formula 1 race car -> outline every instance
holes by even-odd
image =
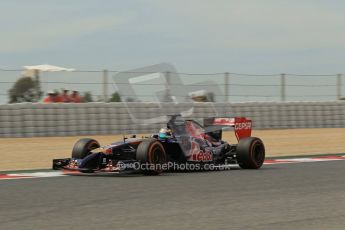
[[[226,166],[234,163],[239,165],[242,169],[257,169],[261,167],[265,159],[265,148],[263,142],[259,138],[251,137],[252,121],[244,117],[226,118],[208,118],[204,119],[204,126],[193,120],[185,120],[179,115],[172,115],[166,126],[161,129],[159,133],[153,134],[149,137],[138,138],[134,135],[129,138],[124,137],[123,140],[101,147],[99,143],[94,139],[84,138],[77,141],[74,146],[72,152],[72,158],[58,159],[53,159],[53,169],[77,170],[77,171],[90,173],[95,172],[113,172],[138,171],[148,174],[154,175],[159,174],[164,171],[171,170],[171,165],[176,170],[176,166],[189,164],[194,169],[203,169],[206,165],[210,164],[218,166]],[[222,139],[222,129],[225,127],[233,127],[238,144],[231,144]]]

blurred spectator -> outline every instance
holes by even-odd
[[[58,102],[58,100],[57,93],[53,91],[49,91],[48,90],[47,95],[43,100],[43,103],[54,103]]]
[[[78,91],[74,90],[71,95],[70,98],[71,102],[76,103],[81,103],[82,101],[81,97],[79,95]]]
[[[63,89],[61,93],[58,97],[57,101],[60,102],[64,103],[68,103],[72,101],[70,96],[68,95],[68,91],[67,89]]]
[[[213,102],[215,101],[214,94],[213,92],[208,92],[204,90],[198,90],[200,91],[196,91],[189,93],[190,98],[195,102]]]

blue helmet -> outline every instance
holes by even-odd
[[[159,132],[159,138],[162,139],[166,139],[172,137],[172,133],[170,129],[166,128],[161,128]]]

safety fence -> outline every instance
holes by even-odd
[[[39,76],[40,85],[39,88],[44,94],[52,90],[61,91],[62,89],[77,90],[82,96],[87,92],[92,95],[93,101],[100,101],[104,102],[111,101],[112,93],[119,92],[122,101],[135,101],[140,102],[165,101],[166,97],[173,96],[180,102],[186,102],[189,95],[194,92],[206,91],[212,94],[215,102],[282,101],[328,101],[344,99],[345,84],[343,84],[343,74],[308,75],[292,74],[271,74],[265,75],[234,73],[188,73],[168,72],[173,71],[164,66],[162,68],[158,68],[149,67],[142,70],[124,71],[126,72],[107,70],[77,70],[70,72],[37,72],[37,80]],[[8,70],[0,69],[0,104],[6,104],[9,100],[9,90],[13,88],[17,80],[23,76],[23,70]],[[39,102],[42,98],[36,100]],[[32,75],[32,79],[36,78]],[[130,87],[131,91],[127,91]]]
[[[244,116],[252,119],[253,123],[254,129],[275,129],[298,128],[318,128],[345,127],[345,102],[341,101],[334,101],[332,102],[263,102],[233,103],[181,103],[177,104],[173,103],[139,103],[135,102],[125,103],[101,103],[65,104],[49,104],[31,103],[0,105],[0,137],[21,137],[54,136],[95,135],[147,133],[155,132],[166,123],[166,119],[165,115],[177,114],[181,113],[190,118],[201,121],[204,117],[223,116],[229,117],[238,116]]]

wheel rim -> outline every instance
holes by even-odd
[[[159,164],[163,162],[164,161],[164,157],[162,152],[160,148],[158,147],[156,147],[153,151],[153,162],[151,163],[155,164]]]
[[[256,163],[260,165],[261,164],[263,163],[265,156],[265,151],[263,145],[260,143],[256,143],[254,146],[253,153],[253,157]]]

